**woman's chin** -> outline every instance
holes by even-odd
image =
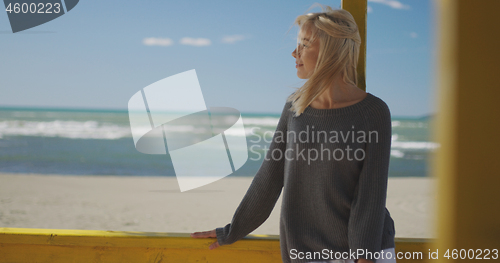
[[[297,74],[298,78],[303,79],[308,79],[310,77],[309,74],[308,74],[302,70],[298,69],[300,70],[297,70]]]
[[[303,79],[307,79],[307,77],[302,74],[297,73],[298,78]]]

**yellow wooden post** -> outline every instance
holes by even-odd
[[[498,20],[498,10],[500,10],[500,1],[494,0],[473,1],[467,0],[438,0],[436,5],[439,25],[438,40],[439,70],[437,74],[439,95],[439,108],[436,125],[437,141],[442,145],[437,153],[437,161],[431,165],[438,179],[437,234],[438,238],[435,246],[431,246],[432,252],[438,249],[440,262],[447,259],[443,256],[448,251],[450,256],[458,256],[457,262],[466,254],[461,249],[468,253],[466,257],[481,253],[480,258],[489,253],[490,261],[494,257],[492,249],[500,249],[500,166],[498,161],[500,150],[499,136],[500,132],[500,86],[497,78],[500,71],[500,24]],[[457,254],[453,254],[453,249],[457,249]]]
[[[353,16],[358,26],[361,39],[360,53],[357,68],[357,75],[358,87],[366,91],[366,40],[367,32],[366,34],[367,22],[367,0],[342,0],[341,4],[341,8],[346,10],[350,12]]]

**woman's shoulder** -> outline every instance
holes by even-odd
[[[388,105],[384,100],[377,96],[369,93],[370,98],[365,109],[364,114],[364,118],[368,125],[368,127],[386,127],[390,128],[392,126],[391,115],[390,109]]]
[[[368,109],[368,111],[366,112],[377,114],[386,114],[390,116],[390,109],[388,105],[384,100],[377,96],[371,93],[367,92],[367,101],[366,105]]]

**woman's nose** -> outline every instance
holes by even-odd
[[[296,57],[296,53],[297,55],[296,49],[292,52],[292,55],[295,59]]]

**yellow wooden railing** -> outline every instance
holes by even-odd
[[[193,239],[186,233],[127,232],[121,231],[70,230],[15,228],[0,228],[0,262],[39,262],[62,263],[72,262],[76,263],[103,262],[115,263],[136,262],[151,262],[160,263],[173,262],[177,263],[184,262],[207,262],[278,263],[282,262],[279,241],[279,237],[275,235],[250,235],[241,240],[230,245],[226,245],[210,251],[208,247],[215,239]],[[425,259],[427,251],[426,244],[432,240],[426,239],[418,239],[396,238],[396,250],[403,257],[415,258],[415,253],[421,252]],[[422,262],[422,260],[397,260],[403,262]]]

